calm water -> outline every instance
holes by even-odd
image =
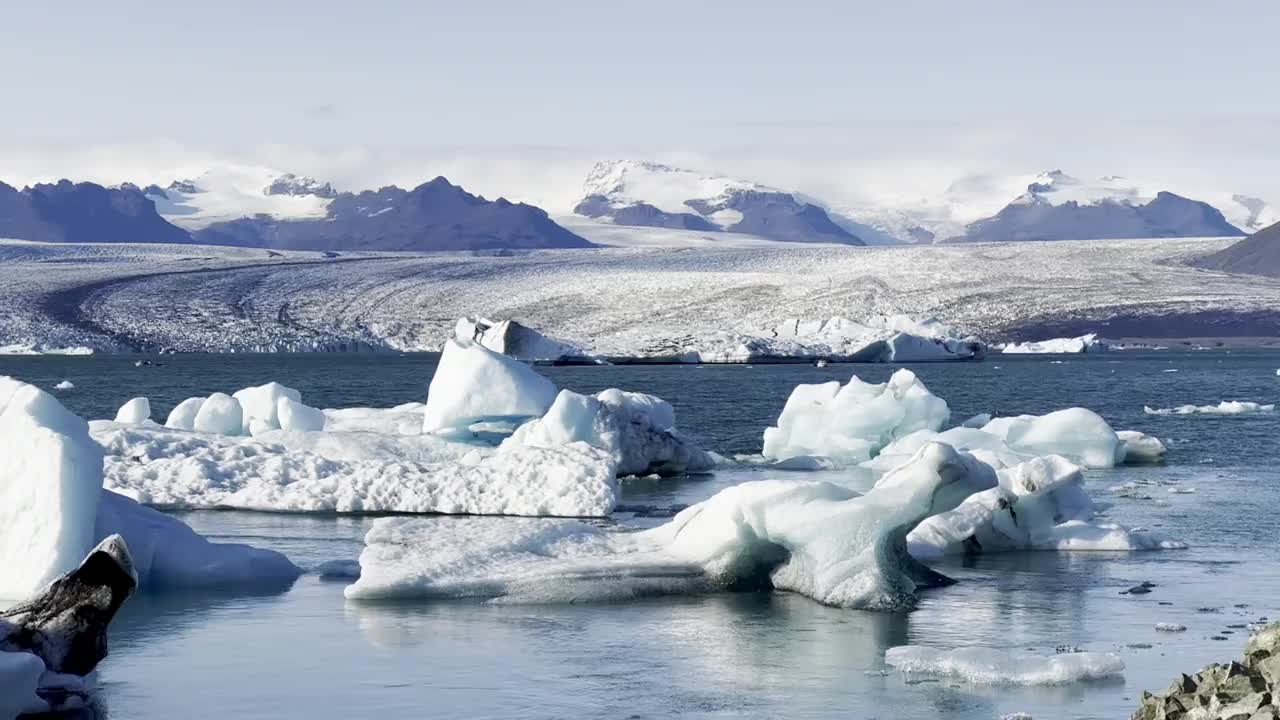
[[[1090,473],[1092,491],[1118,522],[1152,527],[1192,545],[1188,551],[1152,553],[1032,553],[949,560],[940,568],[962,582],[926,594],[918,611],[904,616],[835,609],[784,593],[729,594],[598,605],[503,606],[467,601],[380,605],[347,604],[341,585],[305,575],[287,592],[270,595],[134,597],[112,627],[111,656],[99,667],[103,712],[112,718],[363,718],[367,717],[584,718],[711,717],[993,718],[1020,710],[1042,718],[1126,718],[1142,689],[1163,689],[1176,672],[1239,655],[1244,630],[1211,639],[1232,625],[1280,614],[1280,513],[1278,415],[1152,417],[1143,408],[1230,399],[1274,402],[1280,393],[1280,355],[1273,353],[1105,354],[1078,358],[995,358],[984,363],[913,367],[932,390],[947,399],[957,420],[978,412],[1039,413],[1071,405],[1090,406],[1118,428],[1145,430],[1166,439],[1172,450],[1167,466]],[[184,398],[276,379],[301,390],[307,403],[324,407],[395,404],[423,399],[435,362],[430,356],[299,355],[295,356],[178,356],[153,359],[163,366],[134,367],[134,358],[0,358],[0,371],[49,387],[66,378],[77,387],[59,395],[69,407],[89,417],[110,417],[129,396],[147,395],[159,417]],[[882,381],[892,366],[632,367],[543,368],[559,385],[586,392],[614,386],[654,393],[673,402],[680,426],[720,453],[759,452],[761,431],[774,419],[794,384],[859,376]],[[942,646],[983,645],[1051,654],[1060,645],[1120,653],[1127,665],[1125,680],[1051,688],[979,687],[950,681],[914,683],[883,667],[883,649],[906,642]],[[194,512],[182,518],[208,536],[278,548],[303,566],[357,556],[370,519],[237,512]],[[638,482],[625,489],[628,506],[697,502],[729,484],[771,476],[767,471],[734,469],[706,478]],[[1157,479],[1197,491],[1186,495],[1151,489],[1152,501],[1110,497],[1105,488],[1133,479]],[[1117,592],[1145,579],[1159,584],[1150,596],[1121,596]],[[1179,636],[1155,633],[1155,622],[1180,622],[1190,629]],[[650,522],[619,514],[618,523]]]

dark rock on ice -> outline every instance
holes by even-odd
[[[38,595],[0,614],[0,650],[8,652],[25,651],[40,657],[48,668],[55,672],[82,676],[90,673],[107,654],[106,628],[123,603],[137,588],[137,579],[128,549],[121,535],[110,535],[87,555],[78,568],[57,579]]]

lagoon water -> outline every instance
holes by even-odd
[[[1280,394],[1280,353],[1207,351],[1131,353],[1062,357],[993,357],[982,363],[912,366],[932,391],[949,401],[956,421],[980,412],[1039,413],[1076,404],[1096,410],[1116,427],[1157,434],[1171,447],[1167,465],[1088,472],[1089,490],[1111,518],[1130,526],[1143,525],[1191,545],[1187,550],[1144,553],[1025,553],[949,559],[936,567],[961,582],[925,593],[916,612],[896,615],[825,607],[798,595],[762,592],[666,598],[610,604],[498,605],[469,600],[360,605],[343,600],[343,584],[307,574],[285,592],[266,595],[135,596],[112,626],[110,655],[99,668],[99,716],[115,718],[760,718],[995,718],[1018,711],[1043,718],[1127,718],[1143,690],[1162,690],[1179,671],[1238,657],[1248,631],[1229,627],[1280,615],[1280,414],[1151,416],[1142,409],[1234,399],[1273,403]],[[308,404],[325,407],[393,405],[424,398],[435,360],[431,355],[192,355],[148,358],[158,364],[135,368],[135,356],[0,358],[0,372],[50,388],[65,379],[77,387],[57,394],[68,407],[90,418],[110,418],[125,399],[145,394],[160,418],[182,398],[277,380],[300,390]],[[673,402],[680,427],[723,455],[759,452],[762,429],[775,419],[794,384],[859,377],[881,382],[893,366],[704,366],[542,367],[562,387],[591,392],[614,386],[656,394]],[[1058,647],[1117,653],[1127,665],[1123,680],[1049,687],[977,686],[946,678],[903,675],[882,663],[885,648],[910,643],[948,648],[977,645],[1052,655]],[[181,518],[211,538],[274,547],[308,569],[325,560],[356,558],[372,518],[237,512],[186,512]],[[614,523],[655,524],[662,511],[702,500],[726,485],[788,473],[732,466],[707,477],[630,481]],[[1150,482],[1141,498],[1115,496],[1107,488],[1132,480]],[[1157,584],[1147,596],[1119,594],[1142,580]],[[1186,633],[1158,633],[1156,622],[1182,623]]]

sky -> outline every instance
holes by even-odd
[[[960,176],[1062,168],[1081,177],[1116,174],[1166,180],[1176,188],[1212,187],[1280,200],[1280,82],[1279,3],[1222,1],[932,2],[777,1],[521,2],[330,2],[25,2],[1,0],[0,49],[7,106],[0,113],[0,179],[16,184],[66,176],[103,182],[162,182],[218,162],[260,164],[321,177],[351,189],[391,183],[412,184],[442,174],[477,191],[559,207],[572,201],[593,161],[616,157],[652,159],[716,171],[849,202],[897,201],[939,192]]]

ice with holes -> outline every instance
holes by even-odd
[[[280,553],[239,545],[210,543],[177,519],[140,506],[132,499],[104,490],[104,450],[91,435],[88,424],[39,388],[8,378],[0,378],[0,456],[6,460],[0,467],[0,563],[6,570],[0,577],[0,597],[21,599],[77,565],[99,540],[116,532],[123,536],[132,551],[142,590],[194,587],[222,589],[260,583],[281,584],[293,581],[301,572]],[[147,433],[160,426],[109,423],[114,426]]]
[[[464,432],[474,423],[495,420],[525,420],[543,415],[555,400],[557,390],[553,383],[525,363],[489,349],[479,343],[465,340],[448,340],[429,388],[424,417],[423,431],[434,433]]]
[[[906,610],[915,604],[917,581],[928,572],[907,553],[906,534],[926,517],[952,509],[968,496],[995,483],[994,469],[940,442],[924,446],[909,462],[887,474],[875,489],[863,495],[842,486],[820,481],[764,480],[734,485],[683,511],[665,525],[636,533],[562,520],[510,521],[506,523],[449,522],[427,519],[391,518],[378,520],[370,530],[360,559],[361,577],[344,591],[350,599],[478,597],[507,602],[572,602],[655,594],[705,592],[745,587],[769,587],[793,591],[830,605],[882,610]]]
[[[943,649],[919,645],[890,647],[885,653],[885,663],[905,673],[937,675],[972,684],[1037,686],[1056,685],[1121,677],[1125,668],[1123,660],[1112,653],[1082,652],[1057,653],[1050,655],[1036,655],[982,647],[966,647]]]
[[[870,460],[893,441],[919,430],[938,431],[945,425],[950,415],[946,402],[930,392],[911,370],[900,369],[885,383],[876,384],[864,382],[855,375],[843,386],[838,382],[798,385],[790,395],[776,425],[765,430],[763,456],[778,461],[805,456],[819,456],[850,465]]]

